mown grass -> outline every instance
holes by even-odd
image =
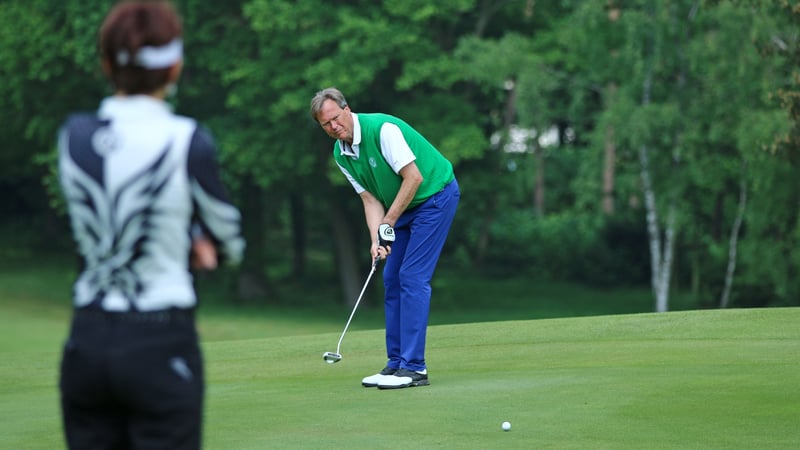
[[[208,379],[205,442],[208,449],[319,448],[559,448],[728,448],[791,449],[800,446],[800,392],[795,385],[800,373],[800,333],[796,325],[800,317],[799,308],[683,312],[495,322],[432,326],[429,335],[429,364],[432,386],[394,391],[361,388],[359,379],[382,365],[382,331],[364,329],[347,335],[342,351],[344,358],[338,365],[323,364],[321,352],[334,349],[338,333],[204,342]],[[0,368],[0,448],[63,449],[57,405],[56,370],[58,355],[54,351],[2,352],[4,363]],[[499,430],[504,419],[513,423],[510,433]],[[2,327],[2,339],[14,339]]]
[[[527,289],[500,283],[487,288],[472,278],[437,289],[455,296],[434,308],[427,348],[432,386],[394,391],[361,388],[360,378],[382,367],[384,350],[378,307],[361,310],[342,345],[343,361],[332,366],[322,363],[322,352],[333,351],[350,308],[340,306],[309,308],[305,289],[287,283],[282,288],[300,301],[293,307],[285,302],[269,308],[248,305],[231,308],[212,300],[202,308],[199,320],[208,376],[205,439],[207,449],[432,448],[563,448],[567,449],[716,448],[800,449],[800,389],[796,388],[800,373],[800,308],[688,311],[659,314],[625,312],[625,308],[648,308],[646,296],[532,283]],[[57,370],[61,343],[68,327],[70,270],[43,263],[35,270],[23,267],[3,269],[0,278],[0,449],[64,449],[58,405]],[[568,316],[574,307],[580,317],[548,318],[560,305]],[[460,288],[479,298],[460,306]],[[513,425],[511,432],[501,432],[500,423],[508,419]]]

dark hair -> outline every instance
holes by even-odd
[[[169,68],[150,69],[136,65],[131,58],[120,58],[120,52],[129,55],[136,55],[140,48],[147,46],[159,47],[167,44],[182,36],[182,25],[180,17],[174,7],[168,1],[123,1],[114,6],[106,17],[99,31],[99,49],[100,57],[109,64],[110,73],[108,75],[115,88],[129,94],[137,94],[150,93],[164,87],[168,82]]]
[[[325,89],[318,91],[312,99],[310,106],[310,111],[312,118],[316,121],[318,115],[322,108],[322,104],[327,100],[333,100],[341,109],[349,105],[341,91],[334,87],[330,87]]]

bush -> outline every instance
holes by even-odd
[[[635,285],[646,283],[649,275],[647,242],[644,227],[636,223],[607,221],[586,215],[556,214],[540,217],[531,212],[512,211],[497,219],[492,229],[492,244],[487,256],[487,265],[493,271],[523,273],[539,279],[545,279],[578,282],[596,286]]]

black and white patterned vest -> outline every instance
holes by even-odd
[[[59,135],[59,175],[79,253],[83,261],[82,270],[74,286],[74,303],[77,308],[90,306],[109,311],[155,311],[173,307],[190,308],[196,305],[196,297],[189,268],[190,230],[192,223],[199,223],[217,244],[223,261],[238,264],[244,251],[239,212],[228,199],[220,179],[215,145],[210,135],[189,118],[175,115],[165,102],[148,96],[114,97],[105,98],[97,114],[74,114],[68,118]]]

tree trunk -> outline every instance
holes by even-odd
[[[668,312],[669,293],[676,236],[677,196],[675,192],[668,193],[667,215],[663,240],[659,226],[656,199],[650,171],[649,148],[646,144],[642,144],[639,149],[639,156],[641,168],[641,176],[647,214],[647,225],[651,257],[651,282],[655,300],[655,312]],[[643,108],[650,104],[652,91],[653,69],[651,64],[646,69],[645,78],[643,82],[642,104]],[[672,165],[673,173],[677,172],[681,162],[681,134],[679,130],[676,136],[672,154]],[[679,103],[683,101],[680,95],[684,89],[686,82],[684,64],[677,73],[677,93],[672,94],[678,97]],[[689,14],[689,20],[693,20],[698,4],[696,1]],[[684,61],[683,53],[681,49],[682,43],[677,42],[678,51],[682,64]],[[678,18],[673,9],[673,20],[677,22]],[[650,14],[656,14],[651,9]],[[651,8],[656,5],[650,3]]]
[[[643,195],[645,200],[646,218],[650,252],[651,268],[651,286],[655,300],[655,308],[656,312],[663,312],[667,310],[668,283],[665,290],[662,281],[664,278],[664,261],[662,261],[662,242],[655,195],[652,184],[649,165],[649,150],[646,145],[642,145],[639,150],[640,170],[640,175],[642,182]]]
[[[477,240],[476,251],[474,262],[475,267],[481,267],[490,243],[490,231],[493,221],[499,194],[496,188],[490,192],[490,194],[486,200],[486,211],[482,217]],[[516,80],[511,79],[508,84],[508,91],[503,118],[503,134],[497,147],[498,156],[494,162],[493,169],[498,177],[502,176],[503,167],[501,167],[502,155],[505,150],[505,145],[508,140],[507,136],[516,115],[517,89]]]
[[[545,162],[544,151],[536,140],[534,143],[534,152],[536,163],[535,183],[534,192],[534,209],[537,216],[543,216],[545,212],[545,184],[544,180],[545,168]]]
[[[605,134],[603,180],[602,191],[603,189],[602,210],[607,217],[613,215],[615,208],[615,200],[614,196],[615,186],[615,173],[616,155],[615,132],[614,126],[609,124]],[[612,102],[617,90],[616,83],[610,83],[606,93],[606,103],[607,107]]]
[[[302,194],[298,193],[297,191],[293,191],[289,197],[292,234],[292,276],[299,279],[303,277],[305,273],[306,251],[307,244],[306,237],[306,227],[304,203]]]
[[[607,216],[614,215],[615,207],[614,191],[615,187],[615,171],[616,149],[614,138],[614,127],[610,125],[606,130],[604,152],[603,184],[602,188],[603,190],[602,211]]]
[[[349,220],[345,213],[344,208],[334,205],[330,210],[331,218],[332,238],[335,248],[336,264],[344,298],[344,305],[354,306],[361,288],[359,281],[361,277],[359,267],[357,245],[354,235],[354,229],[361,230],[366,226],[361,221],[356,227],[353,220]]]
[[[474,266],[481,269],[490,243],[490,230],[495,212],[495,206],[496,202],[491,201],[487,204],[487,208],[480,220],[479,230],[476,245],[476,249],[474,261]],[[497,196],[492,196],[491,200],[495,200]]]
[[[729,242],[728,262],[723,290],[720,302],[720,308],[727,308],[729,304],[730,292],[732,287],[736,263],[737,248],[738,238],[746,207],[747,201],[747,190],[744,169],[740,181],[740,188],[737,212],[731,232]]]
[[[640,174],[645,202],[647,227],[651,260],[651,285],[655,300],[655,312],[664,312],[668,311],[669,286],[672,258],[672,248],[674,240],[674,218],[675,212],[674,203],[670,203],[668,214],[667,226],[664,241],[662,240],[658,217],[657,204],[650,170],[649,147],[643,144],[639,149]],[[648,68],[643,85],[642,106],[647,106],[650,102],[652,86],[652,69]]]
[[[665,239],[662,263],[660,269],[658,290],[656,300],[656,312],[664,312],[668,311],[670,285],[674,256],[674,246],[676,233],[675,226],[676,207],[673,199],[670,204],[667,216],[667,221],[665,229]]]
[[[266,228],[265,212],[267,208],[264,204],[263,190],[250,180],[246,180],[242,183],[243,199],[243,206],[242,210],[248,212],[243,217],[243,232],[247,241],[247,250],[236,280],[237,288],[237,297],[243,300],[252,301],[264,301],[270,294],[269,283],[264,269],[265,265],[265,251],[264,247]]]

